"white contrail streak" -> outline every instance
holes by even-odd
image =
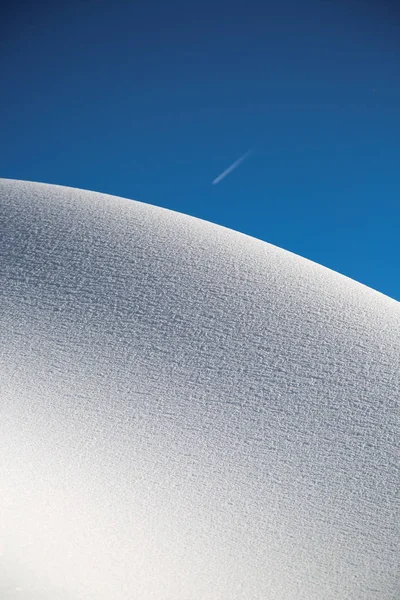
[[[216,185],[235,169],[251,154],[252,150],[249,150],[232,164],[212,181],[212,185]]]

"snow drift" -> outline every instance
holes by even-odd
[[[48,185],[2,180],[0,186],[1,209],[0,362],[0,597],[4,600],[145,600],[242,600],[397,600],[399,596],[399,486],[400,308],[397,302],[318,265],[250,237],[167,210],[101,194]]]

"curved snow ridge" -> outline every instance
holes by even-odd
[[[0,180],[1,239],[0,338],[1,397],[0,418],[0,590],[2,599],[58,598],[72,600],[179,599],[370,600],[398,600],[400,563],[399,488],[400,304],[323,267],[261,241],[197,219],[152,206],[92,192],[35,183]]]

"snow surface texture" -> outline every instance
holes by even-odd
[[[238,600],[396,600],[400,599],[399,416],[400,380],[400,305],[393,300],[307,260],[250,237],[164,209],[101,194],[48,185],[2,180],[0,185],[1,211],[0,359],[1,389],[0,420],[0,596],[2,600]]]

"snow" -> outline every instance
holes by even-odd
[[[238,599],[311,600],[398,600],[400,592],[399,402],[400,394],[400,305],[395,301],[327,269],[271,245],[200,220],[141,203],[71,188],[1,179],[0,386],[0,595],[2,599],[45,600],[234,600]]]

